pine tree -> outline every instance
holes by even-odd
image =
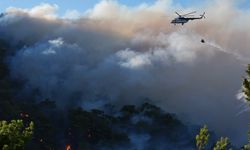
[[[209,136],[210,136],[208,130],[208,128],[205,124],[204,127],[200,129],[200,131],[198,135],[196,135],[196,145],[198,149],[199,150],[204,150],[206,145],[208,144]]]
[[[243,80],[243,84],[242,91],[244,93],[245,97],[245,98],[249,103],[250,101],[250,63],[247,67],[246,74],[247,72],[247,78],[246,76]],[[248,131],[248,144],[244,146],[244,149],[250,150],[250,131]],[[250,107],[250,104],[249,105]]]
[[[247,75],[247,77],[243,79],[243,90],[242,90],[245,95],[245,99],[249,102],[250,102],[250,64],[249,64],[246,71]]]
[[[31,123],[27,126],[29,127],[25,127],[23,121],[21,120],[13,120],[10,122],[4,121],[0,121],[0,149],[5,150],[19,150],[24,149],[25,144],[31,139],[33,132],[34,125],[33,122],[29,122]]]
[[[215,148],[214,146],[213,150],[226,150],[229,144],[229,139],[227,137],[223,138],[225,137],[221,137],[216,143]]]

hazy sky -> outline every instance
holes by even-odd
[[[46,3],[55,4],[59,6],[59,10],[58,11],[59,15],[63,15],[66,11],[71,10],[76,10],[79,12],[83,12],[90,8],[91,8],[96,4],[102,0],[1,0],[0,3],[0,12],[4,12],[8,7],[30,8],[31,8],[42,3]],[[177,5],[181,5],[183,7],[187,7],[198,6],[203,4],[207,1],[206,0],[200,1],[202,0],[172,0],[173,3]],[[156,1],[154,0],[117,0],[119,3],[127,5],[132,7],[143,3],[151,4]],[[250,7],[250,1],[248,0],[234,0],[237,1],[242,1],[242,2],[239,7],[249,9]]]
[[[93,7],[96,3],[100,2],[102,0],[1,0],[0,3],[0,12],[3,12],[6,8],[10,7],[29,8],[33,7],[39,4],[44,3],[57,4],[59,7],[59,14],[63,14],[68,10],[76,10],[80,12],[84,12],[86,10]],[[129,6],[133,6],[144,3],[150,4],[156,1],[154,0],[117,0],[118,2]],[[200,5],[205,1],[195,0],[173,0],[173,3],[178,4],[185,7],[196,5]]]

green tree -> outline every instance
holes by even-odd
[[[13,120],[9,122],[5,121],[0,121],[0,148],[3,150],[17,150],[24,149],[25,144],[30,140],[33,134],[34,125],[33,121],[32,123],[31,121],[27,127],[24,126],[24,124],[22,120]]]
[[[247,75],[247,76],[248,77],[244,78],[243,83],[243,89],[242,90],[245,95],[246,100],[249,102],[250,102],[250,64],[249,64],[246,71]]]
[[[243,80],[243,84],[242,91],[244,93],[245,97],[245,98],[249,103],[250,101],[250,63],[247,67],[246,74],[247,72],[247,78],[246,76]],[[250,150],[250,131],[248,131],[248,144],[244,146],[244,149],[246,149]]]
[[[196,135],[196,145],[198,149],[199,150],[204,150],[206,145],[208,144],[209,137],[210,135],[208,129],[208,128],[205,124],[204,127],[200,129],[200,131],[198,135]]]
[[[214,146],[213,150],[226,150],[229,144],[229,139],[227,137],[223,138],[225,137],[221,137],[216,143],[215,148]]]
[[[249,144],[245,145],[244,145],[242,149],[243,150],[250,150],[250,148]]]

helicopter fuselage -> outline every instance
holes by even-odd
[[[183,17],[179,17],[174,19],[170,22],[173,24],[182,24],[183,25],[189,21],[190,20]]]

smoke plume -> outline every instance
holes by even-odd
[[[193,8],[201,13],[206,12],[207,19],[189,22],[183,26],[176,26],[169,24],[174,17],[174,11],[181,9],[183,13],[192,10],[175,5],[169,0],[158,0],[153,5],[143,4],[133,7],[126,6],[115,1],[104,0],[85,12],[68,12],[63,18],[56,14],[58,5],[42,4],[31,9],[8,8],[5,15],[0,18],[0,30],[1,38],[12,44],[16,49],[15,54],[7,58],[12,78],[23,81],[25,85],[21,93],[28,94],[35,90],[40,94],[35,95],[39,100],[47,98],[55,100],[63,107],[73,103],[85,107],[101,107],[108,102],[116,105],[127,104],[140,104],[147,97],[153,103],[170,112],[175,113],[189,123],[206,124],[219,135],[228,136],[236,143],[246,143],[246,135],[248,118],[246,113],[237,114],[241,111],[242,101],[237,100],[236,95],[241,87],[241,78],[244,74],[245,64],[250,55],[250,45],[248,41],[250,37],[249,20],[250,11],[246,9],[240,9],[234,0],[221,0],[207,1],[205,6],[201,8]],[[201,43],[200,39],[205,39],[206,43]]]

